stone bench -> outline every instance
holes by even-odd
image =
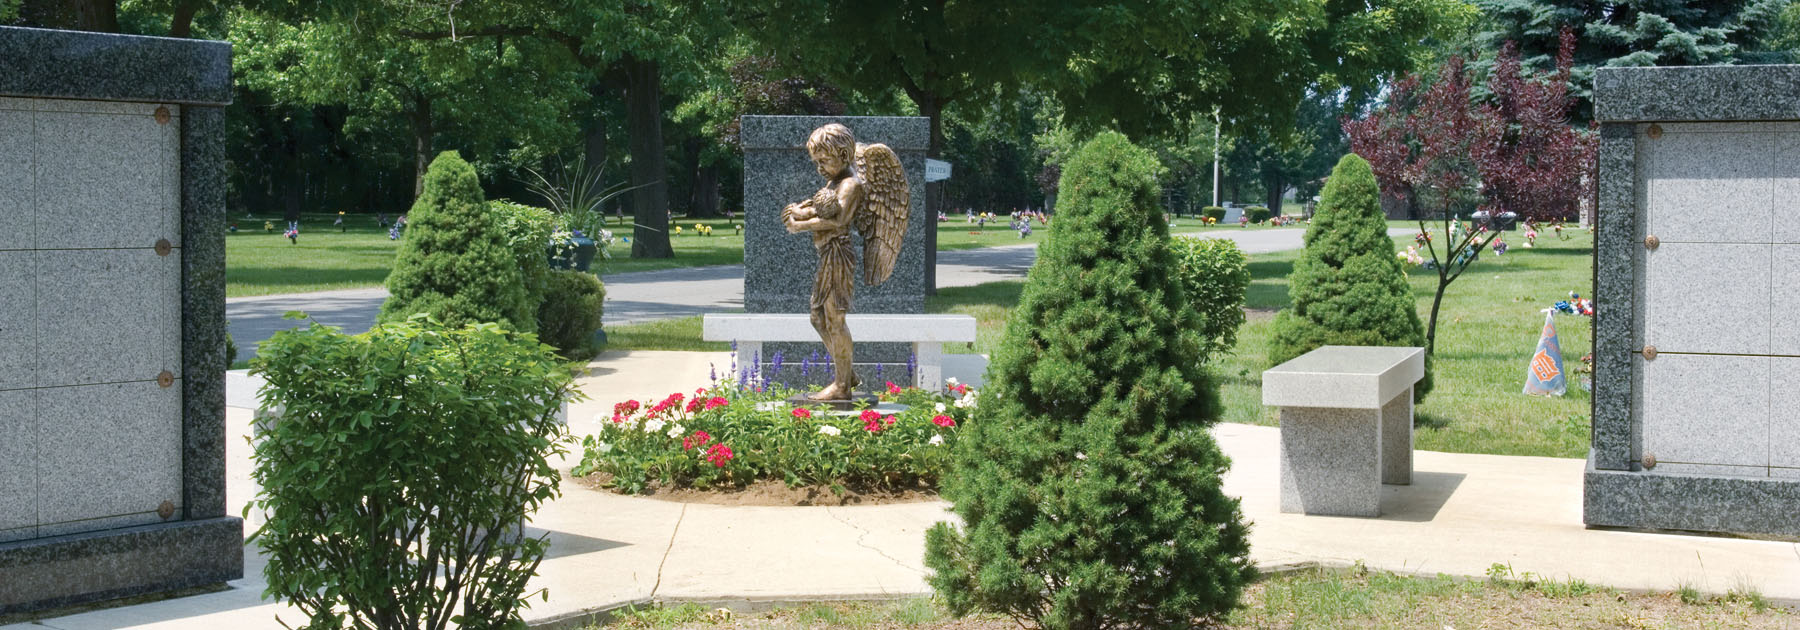
[[[1412,471],[1413,385],[1424,376],[1423,348],[1391,347],[1325,346],[1263,372],[1263,404],[1280,408],[1280,511],[1323,515],[1380,516],[1381,484],[1410,484]]]
[[[974,342],[976,338],[976,318],[965,315],[888,314],[850,314],[845,317],[853,342],[892,342],[911,343],[917,363],[914,386],[935,390],[943,385],[943,366],[942,344],[950,342]],[[736,342],[738,357],[761,357],[761,345],[766,342],[818,342],[819,338],[807,314],[762,314],[708,314],[703,317],[703,340]]]

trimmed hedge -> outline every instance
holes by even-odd
[[[1191,304],[1202,318],[1203,355],[1209,361],[1234,349],[1238,329],[1246,320],[1243,308],[1250,279],[1247,257],[1231,239],[1176,237],[1171,240],[1171,248],[1177,262],[1176,275],[1182,283]]]
[[[963,430],[944,489],[963,525],[937,524],[926,535],[926,564],[934,571],[928,580],[953,613],[992,610],[1049,630],[1184,627],[1230,612],[1254,573],[1238,501],[1221,491],[1229,462],[1207,431],[1221,413],[1217,384],[1202,365],[1201,321],[1173,270],[1177,267],[1158,200],[1155,157],[1116,133],[1102,133],[1064,164],[1056,220],[1026,283],[978,401],[979,419]]]
[[[536,317],[540,340],[558,349],[559,354],[568,359],[584,361],[593,357],[599,350],[594,340],[594,333],[601,329],[605,290],[602,282],[593,273],[568,270],[547,271],[546,295],[538,308]]]
[[[1218,206],[1206,206],[1201,209],[1201,214],[1203,218],[1210,218],[1215,222],[1219,222],[1223,221],[1226,214],[1226,209]]]
[[[1425,337],[1412,290],[1396,255],[1380,205],[1377,182],[1367,162],[1353,153],[1342,157],[1330,176],[1305,237],[1306,247],[1288,277],[1291,306],[1279,313],[1273,323],[1267,363],[1272,367],[1324,345],[1425,347]],[[1421,400],[1433,385],[1429,359],[1424,377],[1415,387],[1415,400]]]
[[[1271,211],[1267,208],[1263,207],[1250,207],[1245,210],[1245,215],[1251,223],[1259,224],[1269,219],[1272,215]]]

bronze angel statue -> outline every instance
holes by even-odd
[[[892,275],[909,219],[910,192],[898,157],[886,144],[858,145],[850,129],[840,124],[828,124],[813,131],[805,147],[827,184],[808,199],[786,206],[781,217],[789,233],[810,232],[820,260],[810,303],[811,322],[826,347],[834,366],[833,382],[807,397],[817,401],[847,401],[858,383],[853,368],[852,342],[845,320],[851,303],[856,259],[849,230],[853,227],[863,238],[864,284],[878,286]]]

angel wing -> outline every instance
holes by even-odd
[[[863,180],[863,200],[853,217],[853,225],[864,238],[863,253],[864,278],[866,286],[876,286],[888,279],[894,268],[907,230],[910,211],[910,193],[905,174],[896,154],[884,144],[857,144],[854,168]]]

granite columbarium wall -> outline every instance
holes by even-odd
[[[935,215],[926,207],[924,174],[929,138],[929,118],[918,117],[743,116],[740,139],[744,153],[745,307],[748,313],[808,313],[818,258],[809,233],[788,234],[779,216],[786,204],[804,200],[824,185],[804,146],[813,129],[834,122],[849,126],[859,144],[886,144],[899,156],[911,193],[908,229],[892,276],[878,287],[865,286],[861,277],[862,238],[853,234],[858,263],[851,313],[923,313],[927,279],[925,247],[927,230],[935,229]],[[902,382],[911,348],[907,343],[856,343],[856,361],[865,386],[879,386],[884,381]],[[776,351],[782,353],[784,364],[777,381],[819,384],[830,381],[829,359],[803,379],[799,367],[812,352],[825,353],[819,343],[773,343],[764,345],[762,362],[767,370]],[[739,357],[742,366],[756,357]]]
[[[223,108],[230,100],[230,45],[216,42],[0,27],[0,216],[0,615],[217,583],[242,576],[242,522],[225,511],[224,420]]]
[[[1800,536],[1800,321],[1800,66],[1601,68],[1595,79],[1596,118],[1601,122],[1597,206],[1595,357],[1593,441],[1586,477],[1584,515],[1587,525]]]

